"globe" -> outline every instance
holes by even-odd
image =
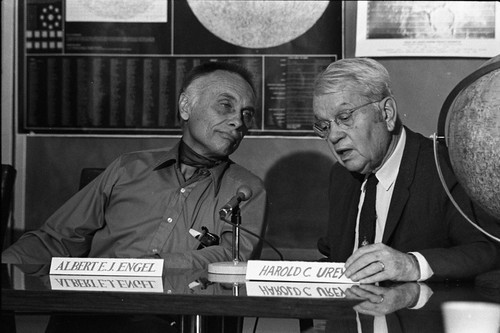
[[[447,115],[447,143],[451,164],[459,182],[471,199],[493,217],[500,220],[500,56],[496,56],[486,63],[460,83],[461,87],[455,88],[456,96],[451,96],[452,100]]]

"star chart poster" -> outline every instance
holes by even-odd
[[[177,135],[181,133],[177,112],[178,91],[185,75],[192,67],[207,61],[227,61],[242,64],[252,72],[258,100],[256,116],[250,130],[250,135],[313,136],[312,87],[315,76],[330,63],[343,57],[342,18],[342,1],[186,0],[23,0],[20,9],[21,24],[20,39],[20,70],[23,74],[20,81],[20,131],[40,133],[169,134]]]

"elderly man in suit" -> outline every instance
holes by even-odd
[[[432,141],[402,125],[387,70],[375,60],[366,58],[352,58],[334,62],[318,76],[315,84],[313,104],[316,120],[314,127],[316,133],[327,141],[338,162],[332,169],[329,194],[330,214],[327,235],[319,240],[318,247],[327,260],[346,263],[346,276],[362,283],[372,283],[385,280],[404,281],[420,281],[430,279],[456,279],[471,278],[492,268],[497,260],[497,250],[492,242],[467,222],[452,204],[439,179],[434,160]],[[467,196],[455,177],[449,163],[442,157],[441,165],[445,181],[453,196],[467,215],[485,222],[488,218]],[[446,156],[445,147],[440,147],[441,156]]]

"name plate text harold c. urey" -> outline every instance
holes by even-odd
[[[293,261],[277,261],[255,260],[249,260],[247,265],[246,280],[275,281],[315,282],[332,283],[356,283],[344,275],[345,272],[344,263],[328,262],[315,262]]]

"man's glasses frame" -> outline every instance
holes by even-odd
[[[344,111],[338,113],[333,119],[327,120],[319,120],[313,123],[313,129],[316,135],[323,139],[327,138],[330,132],[331,127],[331,123],[334,122],[338,126],[345,129],[351,127],[353,124],[353,118],[352,120],[353,113],[362,108],[374,103],[379,103],[385,99],[380,99],[382,100],[372,101],[367,103]]]

